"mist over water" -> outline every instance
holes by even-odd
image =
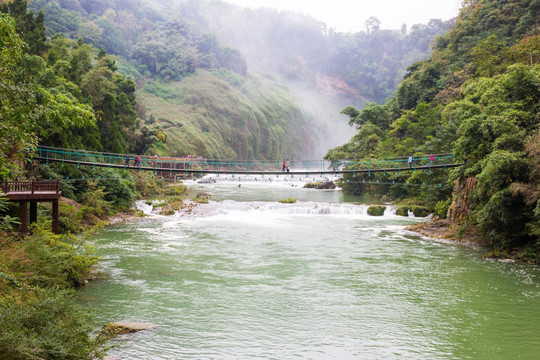
[[[351,104],[341,100],[324,95],[305,84],[299,83],[286,83],[294,94],[295,101],[308,115],[313,117],[315,124],[319,124],[320,128],[317,138],[312,139],[313,143],[311,153],[304,154],[305,158],[310,159],[321,159],[325,156],[329,149],[342,145],[350,140],[356,132],[355,128],[348,125],[348,116],[340,114],[342,109]]]
[[[383,217],[368,217],[365,205],[358,205],[359,198],[347,198],[339,191],[319,191],[283,183],[275,184],[224,182],[210,185],[190,184],[195,190],[212,194],[211,203],[199,205],[192,213],[179,213],[169,217],[154,215],[134,222],[107,228],[94,239],[102,259],[101,266],[108,278],[91,283],[84,291],[84,298],[95,309],[100,322],[126,320],[153,323],[156,329],[123,337],[110,354],[120,359],[506,359],[512,358],[533,359],[540,351],[536,328],[540,319],[540,272],[538,268],[511,263],[483,261],[481,250],[426,239],[404,230],[405,225],[426,220],[398,217],[390,208]],[[277,199],[296,197],[296,204],[280,204]],[[151,215],[152,207],[142,202],[138,206]]]

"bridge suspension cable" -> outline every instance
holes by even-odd
[[[282,160],[244,160],[240,161],[208,159],[190,156],[180,157],[166,157],[98,152],[90,151],[38,146],[34,159],[46,163],[52,162],[82,166],[101,167],[141,171],[152,171],[156,175],[171,177],[176,174],[193,175],[217,174],[248,175],[304,175],[308,178],[312,175],[321,175],[364,174],[394,172],[398,173],[416,170],[446,169],[464,165],[456,162],[452,154],[435,154],[431,160],[429,155],[415,156],[410,163],[408,157],[401,157],[361,160],[362,161],[343,160],[330,162],[323,160],[290,160],[291,171],[283,171]]]

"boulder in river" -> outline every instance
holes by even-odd
[[[409,207],[407,206],[399,206],[396,211],[396,215],[400,216],[404,216],[407,217],[409,213]]]
[[[367,211],[368,215],[375,216],[383,216],[387,206],[373,205],[369,207]]]
[[[102,333],[104,335],[107,337],[112,338],[119,335],[127,333],[132,333],[150,329],[154,328],[155,326],[151,324],[136,322],[121,321],[117,322],[112,322],[107,324],[103,326]]]
[[[326,181],[328,182],[321,183],[321,184],[317,186],[317,189],[335,189],[336,187],[335,183],[331,181]]]

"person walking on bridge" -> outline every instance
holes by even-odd
[[[409,168],[412,168],[413,157],[411,156],[409,156],[408,159],[408,164]]]
[[[430,166],[432,166],[434,161],[434,156],[432,153],[430,156]]]
[[[282,172],[285,172],[286,168],[286,164],[284,160],[282,166]]]
[[[289,159],[287,159],[286,164],[286,171],[289,172],[290,170],[290,164]]]
[[[130,160],[130,156],[126,154],[125,157],[125,162],[124,167],[128,167],[129,165]]]

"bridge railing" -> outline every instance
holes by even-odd
[[[180,158],[164,157],[158,157],[145,155],[123,154],[77,150],[41,146],[37,147],[37,157],[47,161],[78,163],[87,165],[90,164],[101,164],[115,166],[146,167],[169,169],[172,168],[179,168],[178,165],[185,167],[195,166],[195,164],[203,163],[206,159],[199,157],[184,157]],[[135,162],[139,156],[140,163]]]
[[[216,160],[190,156],[182,157],[166,157],[148,156],[128,154],[108,153],[48,147],[41,146],[37,148],[37,157],[45,161],[66,162],[88,165],[99,164],[107,166],[136,168],[164,172],[171,170],[201,171],[201,173],[218,172],[232,172],[238,171],[251,172],[281,172],[283,160],[244,160],[240,161],[230,160]],[[393,157],[395,158],[372,159],[358,161],[348,160],[342,160],[330,162],[325,160],[290,160],[291,170],[336,172],[344,170],[368,170],[399,169],[409,167],[408,157]],[[417,156],[413,157],[412,167],[438,166],[454,164],[455,160],[451,154],[436,154],[431,165],[430,155]],[[140,163],[135,162],[137,156],[141,158]]]
[[[431,156],[427,155],[417,156],[413,157],[411,164],[409,166],[408,156],[404,157],[387,158],[379,159],[366,159],[359,161],[345,160],[341,160],[333,164],[334,167],[339,167],[350,170],[371,170],[396,169],[412,167],[422,167],[451,165],[455,164],[455,157],[451,154],[446,153],[442,154],[434,154],[433,162],[431,162]]]
[[[142,155],[107,153],[40,146],[37,149],[37,157],[46,161],[77,163],[88,165],[95,164],[111,165],[116,167],[123,166],[146,168],[150,168],[157,171],[166,171],[172,169],[183,169],[192,171],[194,170],[203,172],[222,171],[234,172],[235,171],[251,171],[255,172],[274,171],[282,171],[283,160],[227,160],[207,159],[200,157],[188,156],[179,158],[177,157],[161,157]],[[294,168],[311,169],[319,171],[328,169],[331,163],[323,160],[314,161],[310,160],[290,161],[290,166]],[[141,158],[140,164],[135,162],[137,157]]]

